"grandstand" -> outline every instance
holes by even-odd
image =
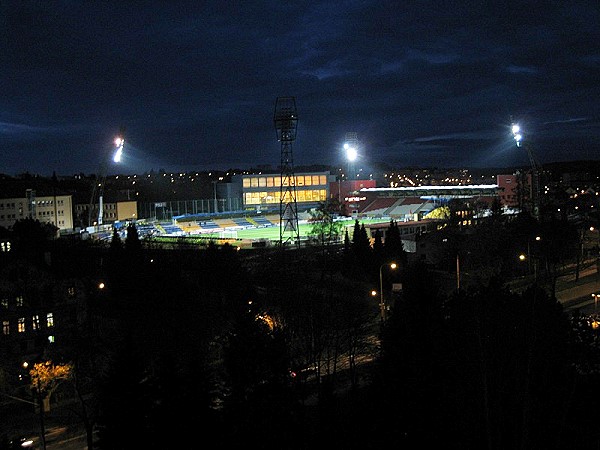
[[[136,228],[138,232],[138,235],[141,239],[141,237],[152,236],[159,233],[161,231],[156,228],[154,224],[150,223],[136,223]]]
[[[237,226],[246,227],[251,227],[255,226],[255,224],[250,222],[246,217],[242,217],[244,218],[232,218],[232,220]]]
[[[396,220],[403,221],[414,220],[415,217],[421,217],[425,215],[435,208],[434,203],[430,200],[422,199],[418,197],[405,197],[401,198],[383,197],[381,198],[376,198],[361,211],[361,215],[372,217],[389,217]]]
[[[396,198],[389,198],[383,197],[381,198],[376,198],[369,204],[364,208],[362,212],[369,215],[374,216],[388,216],[387,211],[392,208],[395,204],[399,202],[400,200]]]
[[[206,221],[201,221],[199,224],[200,227],[202,232],[210,231],[209,232],[217,231],[223,228],[223,226],[215,221],[216,220],[204,220]]]
[[[157,229],[163,233],[173,235],[171,234],[180,235],[184,235],[185,233],[182,228],[177,225],[170,222],[161,222],[156,224]]]
[[[276,224],[270,220],[267,216],[256,216],[251,218],[252,222],[254,222],[256,226],[262,227],[266,227],[273,226]]]
[[[433,201],[428,200],[424,200],[417,197],[408,197],[403,199],[392,207],[388,212],[388,215],[393,218],[412,220],[417,215],[416,217],[427,213],[434,209]]]

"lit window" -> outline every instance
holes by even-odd
[[[75,296],[75,288],[71,286],[72,287],[68,287],[67,292],[68,296],[72,298],[73,297]]]
[[[8,335],[10,332],[9,321],[5,320],[3,322],[3,333],[4,335]]]
[[[25,318],[19,318],[18,321],[18,332],[20,333],[25,332]]]
[[[48,313],[46,318],[47,326],[48,327],[53,327],[54,325],[53,313]]]
[[[32,318],[32,329],[35,330],[39,330],[40,328],[40,322],[39,315],[34,315]]]
[[[23,296],[20,295],[16,297],[16,306],[18,307],[22,307],[23,305]]]
[[[48,338],[47,337],[49,343],[54,343],[55,341],[55,339],[53,335],[49,335]]]

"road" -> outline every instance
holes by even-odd
[[[564,307],[568,311],[578,310],[582,313],[587,314],[592,314],[598,306],[592,294],[600,293],[600,275],[595,264],[582,269],[577,280],[573,273],[563,276],[557,283],[556,291],[555,295],[557,299]]]

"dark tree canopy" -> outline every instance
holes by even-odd
[[[125,246],[126,250],[131,251],[137,251],[141,249],[141,243],[136,225],[134,223],[130,223],[127,227],[127,233],[125,241]]]

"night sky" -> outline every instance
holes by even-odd
[[[394,167],[506,167],[529,163],[525,149],[516,147],[510,129],[511,119],[521,123],[525,139],[540,162],[600,159],[600,4],[595,1],[335,1],[81,1],[0,1],[0,173],[12,175],[27,172],[40,175],[94,173],[113,148],[113,137],[124,127],[126,141],[122,166],[110,166],[108,173],[136,173],[164,169],[170,171],[245,169],[262,164],[279,165],[281,150],[273,121],[277,97],[295,97],[299,127],[293,147],[294,165],[344,165],[343,143],[347,132],[356,132],[360,143],[358,166],[384,162]]]

